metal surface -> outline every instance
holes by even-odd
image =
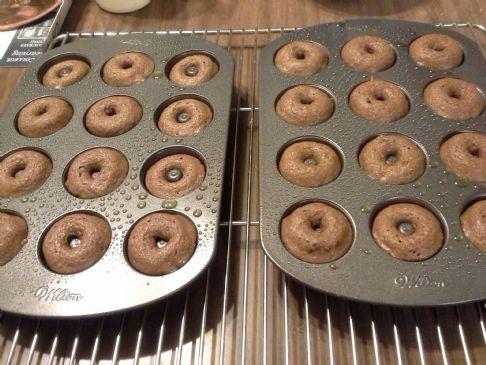
[[[70,44],[52,50],[37,59],[24,76],[1,120],[3,126],[0,144],[0,153],[4,155],[20,148],[35,148],[45,152],[53,162],[53,171],[43,186],[29,195],[14,199],[0,199],[0,208],[15,212],[26,219],[29,229],[28,242],[14,259],[0,268],[0,308],[5,311],[26,315],[67,317],[100,314],[126,309],[160,299],[179,289],[191,281],[204,270],[214,255],[218,229],[229,120],[234,63],[227,51],[211,42],[179,35],[139,35],[92,39]],[[179,269],[166,275],[154,276],[145,275],[132,268],[125,256],[126,235],[138,220],[155,211],[177,212],[191,219],[198,231],[198,242],[192,258]],[[40,248],[43,236],[50,224],[66,214],[76,211],[89,211],[103,216],[112,228],[112,241],[105,255],[93,266],[77,274],[62,275],[52,272],[44,265]],[[72,159],[80,153],[95,147],[111,147],[123,153],[129,162],[128,176],[114,192],[96,199],[79,199],[69,194],[62,184],[66,168]],[[144,187],[145,173],[150,165],[160,158],[173,153],[186,153],[198,156],[206,168],[206,176],[200,187],[191,193],[178,199],[164,200],[151,195]],[[107,138],[93,136],[84,127],[83,118],[90,106],[107,95],[130,95],[143,106],[143,118],[133,129],[117,137]],[[74,114],[67,126],[52,135],[41,138],[27,138],[17,132],[14,121],[19,110],[30,101],[45,95],[61,96],[73,106]],[[155,127],[159,107],[168,101],[183,96],[192,96],[206,100],[213,110],[213,121],[196,136],[175,138],[163,134]],[[152,77],[132,87],[115,87],[105,84],[100,76],[103,65],[113,55],[128,51],[139,51],[149,55],[156,64]],[[211,81],[192,87],[177,87],[166,78],[166,67],[174,57],[192,50],[204,50],[213,55],[219,64],[219,72]],[[54,60],[74,54],[86,59],[91,66],[91,72],[78,83],[59,90],[44,87],[39,81],[46,66]]]
[[[481,91],[486,92],[486,63],[477,44],[471,39],[456,32],[421,23],[374,19],[323,24],[287,34],[266,46],[262,52],[260,119],[266,122],[261,124],[260,145],[260,194],[262,244],[269,257],[285,272],[303,283],[331,294],[356,300],[392,305],[443,305],[486,299],[486,255],[464,237],[459,218],[463,210],[472,200],[486,197],[486,183],[465,182],[447,170],[439,156],[439,145],[454,132],[471,131],[486,132],[486,113],[463,122],[442,118],[432,112],[422,100],[423,88],[432,81],[444,77],[456,77],[473,82]],[[354,230],[354,241],[348,252],[336,260],[325,264],[313,264],[305,262],[292,255],[280,241],[280,221],[290,210],[309,201],[322,201],[331,203],[346,214]],[[371,223],[375,214],[386,205],[401,201],[416,203],[429,208],[441,221],[445,238],[444,244],[440,251],[430,259],[417,262],[409,262],[392,257],[376,244],[370,232]],[[428,163],[424,174],[412,183],[400,185],[388,185],[372,179],[360,168],[357,155],[365,142],[382,133],[396,133],[408,136],[425,150]],[[342,157],[343,168],[337,180],[317,188],[305,188],[291,184],[280,175],[277,162],[284,147],[296,140],[316,138],[334,146]],[[350,109],[348,102],[349,94],[358,85],[372,78],[390,81],[402,87],[408,96],[411,105],[408,114],[399,120],[391,123],[374,123],[361,118]],[[326,90],[334,98],[335,110],[329,120],[316,126],[305,127],[292,125],[281,120],[274,109],[276,101],[283,91],[298,84],[311,84]],[[464,49],[464,62],[457,68],[447,71],[433,71],[416,65],[408,54],[408,45],[419,36],[429,33],[445,33],[458,40]],[[376,73],[366,73],[353,70],[343,62],[340,56],[341,47],[351,39],[364,33],[388,39],[398,55],[395,64],[387,70]],[[304,77],[291,77],[280,72],[273,64],[275,52],[287,42],[299,39],[312,40],[325,47],[329,55],[328,65],[315,75]]]
[[[246,364],[404,364],[420,364],[420,348],[426,365],[466,364],[466,351],[470,356],[470,364],[481,365],[486,363],[486,335],[484,319],[486,309],[483,302],[454,307],[409,309],[360,304],[334,298],[304,287],[285,276],[264,254],[260,246],[258,231],[258,190],[256,165],[249,171],[248,164],[250,122],[253,117],[254,155],[258,156],[259,101],[252,88],[253,74],[258,71],[257,58],[263,45],[294,28],[279,29],[251,29],[228,31],[193,31],[202,37],[228,48],[236,61],[235,86],[232,120],[236,123],[233,136],[238,144],[229,144],[229,153],[235,160],[227,164],[224,205],[228,208],[223,213],[217,254],[209,269],[184,291],[146,308],[103,318],[77,321],[63,320],[58,337],[60,341],[51,361],[55,364],[112,364],[116,340],[121,343],[117,364],[176,364],[176,353],[180,354],[182,364],[240,364],[242,352],[246,353]],[[6,314],[0,318],[0,364],[47,364],[56,329],[56,321],[23,318]],[[486,41],[486,34],[471,25],[463,24],[464,32],[471,37],[475,34],[481,42]],[[242,347],[243,301],[250,307],[246,310],[247,337]],[[74,34],[58,38],[58,44],[78,40],[81,35]],[[245,250],[249,250],[248,281],[244,282]],[[246,241],[246,221],[250,221],[250,238]],[[186,325],[182,336],[181,325],[185,309]],[[468,347],[464,348],[460,336],[460,326]],[[252,186],[252,195],[247,192],[248,178]],[[248,100],[255,100],[253,108],[249,108]],[[421,336],[422,347],[418,345],[417,334]],[[184,309],[186,292],[188,296],[188,306]],[[250,200],[250,212],[245,208]],[[242,296],[245,285],[247,297]],[[121,332],[122,317],[125,323]]]

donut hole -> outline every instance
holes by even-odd
[[[67,242],[69,246],[70,247],[74,249],[75,248],[79,247],[81,244],[81,238],[76,234],[69,234],[67,237]]]
[[[128,59],[121,60],[120,67],[125,70],[129,69],[133,67],[133,61],[132,61]]]
[[[157,235],[155,236],[154,237],[155,245],[159,248],[164,248],[167,244],[169,240],[170,239],[162,235]]]
[[[404,221],[400,221],[396,224],[396,228],[399,233],[407,236],[412,234],[415,233],[416,228],[414,224],[411,222],[407,220],[402,220]]]
[[[369,44],[365,45],[364,49],[367,54],[372,55],[376,52],[373,46]]]
[[[299,48],[295,50],[294,55],[295,59],[300,60],[304,60],[306,57],[306,51],[304,50],[305,49]]]
[[[191,63],[185,68],[184,72],[186,76],[191,77],[196,77],[199,72],[199,68],[197,64]]]
[[[26,163],[24,161],[20,161],[11,167],[9,174],[12,178],[16,178],[20,177],[23,173],[26,167]]]
[[[398,155],[397,157],[398,152],[394,150],[389,152],[385,155],[385,162],[387,165],[391,165],[397,162],[398,160]]]
[[[475,157],[481,157],[481,148],[476,145],[472,145],[468,147],[467,150],[469,153],[471,155]]]
[[[43,106],[40,106],[36,109],[35,114],[37,116],[41,116],[48,112],[48,107],[45,105],[41,105]]]
[[[58,71],[57,75],[60,79],[61,78],[68,76],[73,70],[72,67],[68,66],[62,68]]]
[[[375,89],[373,92],[373,96],[375,99],[376,100],[381,101],[385,101],[387,100],[387,96],[385,91],[383,90]]]
[[[97,178],[101,172],[101,167],[97,165],[96,165],[89,168],[89,173],[92,178]]]
[[[310,166],[314,166],[318,164],[318,163],[314,155],[310,154],[304,154],[302,158],[302,162],[306,165]]]
[[[316,99],[307,94],[300,94],[299,97],[299,102],[303,105],[308,105],[312,104],[315,100]]]
[[[437,52],[443,52],[446,48],[446,44],[443,42],[434,41],[429,44],[429,49],[430,49]]]
[[[118,109],[116,105],[114,104],[109,104],[105,106],[104,111],[105,115],[109,117],[114,116],[118,113]]]
[[[321,232],[321,227],[322,223],[320,218],[315,217],[310,219],[309,222],[310,225],[312,230],[317,232]]]
[[[455,88],[453,89],[451,88],[447,90],[447,95],[451,98],[457,99],[461,99],[462,95],[460,90]]]
[[[170,183],[175,183],[181,180],[184,176],[183,167],[179,165],[172,165],[174,166],[169,166],[165,172],[164,175],[165,180]]]
[[[177,112],[176,119],[177,122],[180,123],[185,123],[191,120],[191,116],[190,112],[185,109],[183,109],[179,112]]]

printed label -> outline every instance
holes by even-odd
[[[84,297],[78,293],[71,293],[68,289],[45,286],[41,286],[35,291],[34,296],[40,301],[50,302],[65,301],[81,301]]]
[[[441,288],[449,286],[448,282],[443,280],[439,280],[435,278],[431,278],[430,276],[426,275],[410,275],[402,274],[399,276],[394,278],[394,283],[402,289],[425,288]]]

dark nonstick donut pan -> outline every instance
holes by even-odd
[[[482,92],[486,92],[486,64],[477,45],[470,39],[458,33],[430,25],[403,21],[377,20],[357,20],[319,25],[284,35],[266,46],[261,56],[260,157],[261,229],[262,245],[267,254],[284,272],[309,286],[337,296],[368,302],[398,305],[421,306],[443,305],[477,300],[486,298],[486,255],[465,238],[459,219],[461,213],[471,202],[486,197],[485,183],[467,183],[447,170],[439,156],[439,146],[447,136],[460,131],[473,131],[486,132],[486,111],[476,118],[461,122],[442,118],[430,111],[422,99],[423,88],[433,80],[447,76],[461,78],[475,83]],[[354,230],[354,241],[348,252],[337,260],[323,264],[309,264],[288,253],[280,238],[280,221],[290,210],[306,201],[326,201],[342,210],[348,217]],[[371,223],[375,214],[386,205],[396,201],[416,202],[430,209],[442,223],[445,239],[442,249],[430,259],[418,262],[408,262],[392,257],[376,244],[371,233]],[[371,179],[360,167],[357,156],[362,145],[372,137],[384,133],[398,133],[406,135],[423,147],[427,160],[426,170],[420,178],[412,183],[401,185],[387,185]],[[316,188],[298,187],[285,180],[280,174],[277,165],[280,152],[291,140],[317,138],[329,143],[341,154],[343,168],[337,179],[327,185]],[[410,101],[410,109],[407,115],[398,121],[384,124],[367,121],[353,112],[348,105],[349,94],[358,84],[374,78],[394,82],[404,89]],[[335,101],[335,113],[324,123],[311,127],[294,126],[280,119],[275,110],[276,100],[285,89],[298,84],[314,85],[328,92]],[[464,49],[464,63],[451,71],[433,71],[416,65],[408,54],[408,46],[415,38],[427,33],[444,33],[458,40]],[[389,40],[396,52],[396,61],[392,68],[377,73],[366,73],[353,70],[341,61],[340,50],[347,41],[359,35],[374,35]],[[274,65],[274,55],[280,47],[292,40],[311,40],[324,46],[329,56],[329,64],[314,76],[294,77],[283,74]]]
[[[234,63],[229,53],[215,44],[188,36],[149,34],[135,34],[82,40],[50,51],[39,58],[26,72],[1,120],[0,152],[3,156],[13,150],[24,148],[39,149],[51,158],[54,168],[46,182],[34,192],[19,198],[0,200],[0,210],[14,212],[26,219],[29,231],[27,243],[13,260],[0,268],[0,310],[26,315],[62,317],[94,315],[127,309],[166,297],[189,283],[205,269],[215,253],[220,209],[220,200],[228,134]],[[131,267],[126,256],[126,240],[131,228],[143,217],[154,211],[176,212],[185,216],[193,222],[199,234],[194,254],[184,266],[169,274],[157,276],[144,275]],[[46,267],[40,249],[43,236],[50,225],[64,215],[78,211],[93,212],[104,218],[112,228],[112,241],[103,257],[91,267],[79,273],[67,275],[56,274]],[[129,172],[122,184],[112,193],[96,199],[80,199],[70,195],[63,185],[64,173],[69,162],[80,153],[95,147],[110,147],[122,152],[129,162]],[[172,153],[188,153],[199,157],[207,169],[205,178],[201,186],[188,195],[177,199],[164,200],[151,195],[144,186],[144,174],[149,164],[159,156]],[[84,115],[93,103],[110,95],[127,95],[136,99],[144,109],[142,119],[134,128],[122,135],[110,138],[97,137],[89,133],[84,127]],[[30,101],[47,95],[60,96],[72,105],[74,114],[70,122],[62,129],[46,138],[28,138],[23,136],[16,130],[15,119],[20,109]],[[165,135],[156,127],[156,120],[161,106],[169,100],[182,96],[194,96],[205,101],[211,106],[214,116],[210,125],[195,136],[178,138]],[[151,57],[155,64],[154,73],[142,83],[128,87],[108,86],[101,78],[102,67],[113,55],[129,51],[141,52]],[[170,65],[181,56],[192,52],[209,54],[219,64],[219,72],[208,82],[195,86],[180,87],[172,83],[167,76]],[[59,90],[44,87],[39,80],[45,67],[55,60],[74,57],[85,59],[92,66],[89,74],[77,83]]]

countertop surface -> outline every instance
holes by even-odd
[[[304,26],[346,19],[369,17],[401,19],[435,23],[466,22],[486,24],[486,0],[467,0],[463,1],[451,0],[356,0],[247,0],[243,1],[225,0],[153,0],[151,4],[141,10],[127,14],[112,14],[101,10],[93,0],[74,0],[61,32],[118,31],[144,31],[170,29],[215,29],[296,26]],[[0,113],[3,112],[24,70],[23,68],[1,68],[0,77],[3,81],[0,85]]]

